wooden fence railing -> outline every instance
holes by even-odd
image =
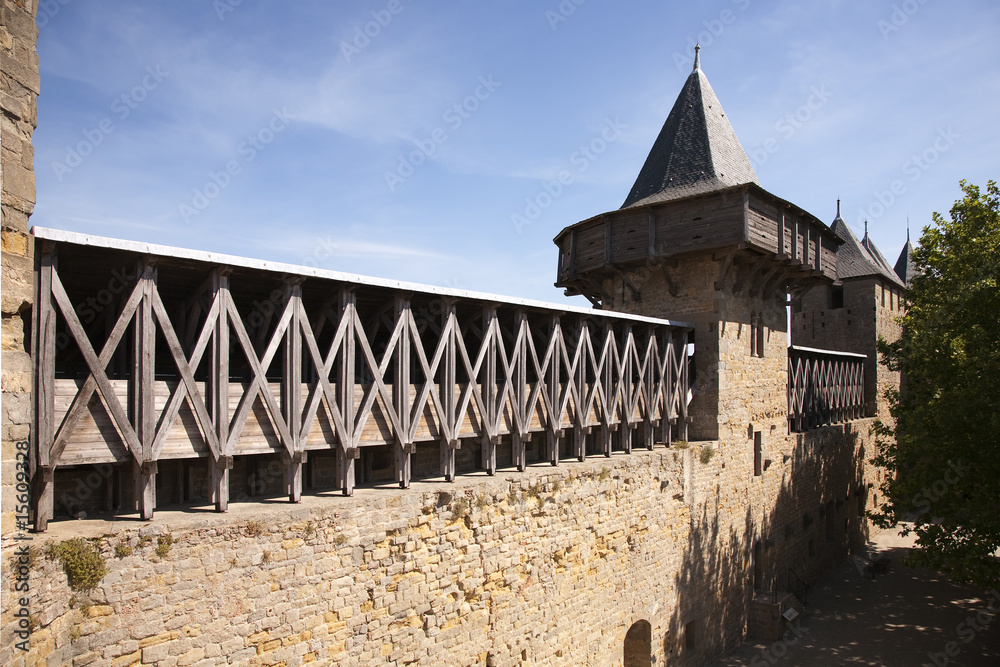
[[[864,391],[864,364],[866,355],[790,346],[788,350],[788,419],[790,432],[799,432],[825,425],[842,422],[863,417],[865,412]]]
[[[354,488],[354,462],[361,448],[388,445],[394,450],[396,482],[408,487],[415,442],[439,441],[442,472],[448,481],[455,477],[455,452],[464,437],[481,440],[482,467],[493,475],[500,436],[511,437],[515,466],[525,469],[525,444],[535,433],[544,434],[548,461],[558,465],[561,439],[570,438],[576,458],[586,457],[585,437],[596,427],[602,453],[610,456],[614,431],[626,453],[631,450],[633,429],[642,428],[645,445],[687,436],[690,324],[378,280],[320,270],[36,229],[36,295],[32,352],[35,374],[35,527],[43,531],[53,512],[53,473],[58,466],[134,461],[137,507],[143,519],[152,517],[158,460],[203,458],[210,469],[212,496],[217,510],[225,511],[234,456],[280,452],[285,462],[285,487],[292,502],[301,499],[303,464],[310,450],[336,451],[342,491],[349,496]]]

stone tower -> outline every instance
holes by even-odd
[[[838,236],[816,217],[763,189],[704,72],[696,50],[695,63],[623,206],[563,229],[554,240],[560,248],[557,283],[569,295],[584,294],[597,308],[685,320],[696,324],[694,398],[690,408],[690,439],[734,442],[787,433],[786,371],[787,367],[787,298],[811,286],[831,283],[836,279]]]
[[[839,248],[835,282],[810,289],[793,301],[791,341],[796,345],[838,350],[866,355],[865,366],[865,402],[867,415],[888,418],[887,408],[880,411],[879,399],[885,390],[899,386],[899,374],[878,363],[877,339],[896,340],[901,332],[897,319],[904,314],[906,285],[913,276],[912,247],[908,238],[894,269],[869,237],[866,223],[863,237],[860,241],[840,214],[840,203],[838,199],[836,217],[830,227],[845,243]]]

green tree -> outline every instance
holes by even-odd
[[[944,571],[957,581],[989,588],[1000,585],[1000,415],[1000,191],[994,181],[989,181],[985,193],[962,180],[963,198],[955,202],[948,221],[935,212],[932,225],[925,228],[912,257],[919,273],[912,281],[901,340],[891,344],[880,341],[881,362],[902,373],[902,389],[888,396],[895,425],[879,424],[879,448],[875,463],[885,469],[882,506],[872,516],[876,523],[887,528],[901,521],[912,521],[918,547],[911,555],[911,562]]]

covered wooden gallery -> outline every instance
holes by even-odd
[[[601,455],[686,437],[691,326],[685,323],[365,277],[305,267],[35,228],[36,296],[32,336],[35,423],[33,449],[36,529],[44,530],[50,518],[107,512],[151,518],[155,506],[212,504],[222,512],[231,501],[281,495],[298,502],[303,492],[353,492],[355,484],[397,483],[406,488],[411,481],[507,467],[523,470],[529,463]]]

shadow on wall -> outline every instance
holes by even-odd
[[[740,643],[752,621],[753,600],[780,601],[790,594],[804,604],[810,585],[868,542],[869,529],[863,514],[869,502],[866,462],[869,419],[782,437],[783,449],[774,453],[779,458],[758,476],[746,477],[748,471],[742,466],[717,464],[714,476],[708,476],[710,465],[701,465],[689,533],[675,587],[677,600],[663,637],[646,639],[647,621],[637,621],[626,634],[623,650],[625,667],[653,664],[651,656],[662,653],[669,665],[678,660],[697,662],[724,653]],[[738,495],[745,490],[746,500]]]

